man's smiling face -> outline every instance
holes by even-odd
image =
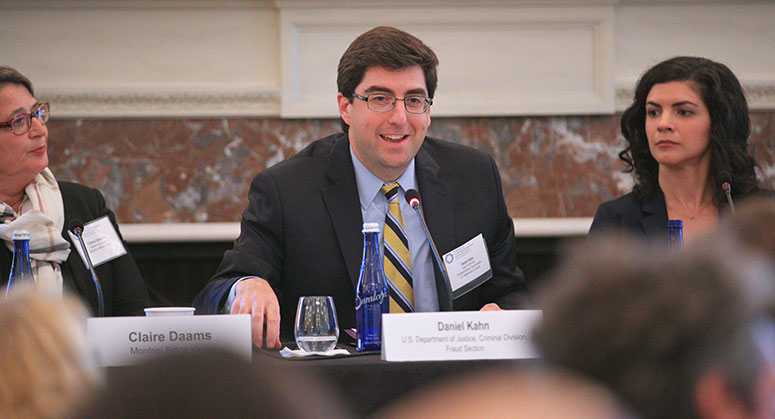
[[[403,101],[397,101],[393,109],[387,112],[379,112],[368,109],[366,102],[358,99],[349,100],[340,93],[338,97],[339,110],[344,122],[349,125],[349,141],[355,155],[372,173],[384,181],[393,181],[403,173],[420,148],[430,124],[430,109],[422,114],[407,113]],[[355,89],[355,93],[362,96],[379,93],[389,94],[401,99],[409,95],[428,95],[423,70],[418,65],[395,70],[387,69],[383,67],[369,67],[364,74],[362,81]]]

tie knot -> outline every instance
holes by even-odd
[[[399,184],[396,182],[391,182],[390,184],[386,184],[381,187],[381,191],[386,197],[388,201],[394,200],[393,199],[397,196]]]

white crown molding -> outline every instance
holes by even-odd
[[[250,89],[226,91],[222,89],[204,90],[195,88],[167,91],[142,89],[104,90],[85,89],[80,91],[39,88],[35,93],[39,100],[51,102],[53,116],[60,118],[164,117],[216,117],[275,116],[279,114],[279,88]]]
[[[771,2],[771,0],[619,0],[617,3],[622,6],[639,5],[646,5],[650,6],[655,5],[667,5],[671,6],[676,5],[692,5],[715,4],[741,4],[764,3]]]
[[[461,1],[439,0],[382,0],[378,1],[368,0],[275,0],[274,3],[278,9],[308,8],[319,9],[336,9],[340,10],[347,7],[366,8],[407,7],[443,7],[447,8],[486,7],[541,6],[541,7],[562,6],[585,7],[609,6],[619,4],[622,0],[473,0]]]
[[[274,5],[279,9],[290,9],[294,8],[339,9],[348,7],[369,8],[394,7],[457,7],[461,8],[470,7],[538,6],[543,7],[561,6],[582,7],[615,6],[648,5],[694,5],[717,4],[737,4],[766,3],[773,0],[471,0],[461,1],[439,0],[382,0],[378,1],[372,0],[274,0]]]
[[[771,110],[775,109],[775,82],[741,82],[750,110]],[[621,112],[631,105],[634,94],[634,88],[636,81],[624,87],[623,83],[616,87],[615,103],[616,111]]]
[[[433,109],[433,116],[490,116],[513,115],[588,114],[612,113],[614,109],[613,57],[614,51],[614,7],[503,7],[483,7],[467,9],[451,6],[415,10],[380,8],[352,9],[345,15],[336,10],[291,8],[280,12],[281,42],[282,117],[338,117],[331,88],[336,86],[336,68],[339,57],[352,39],[376,24],[391,24],[413,33],[433,47],[439,58],[439,87]]]
[[[775,83],[771,83],[767,84],[742,84],[749,104],[749,108],[756,110],[770,110],[775,109]]]
[[[39,100],[51,102],[54,109],[54,115],[59,118],[158,117],[217,117],[278,116],[280,112],[280,99],[279,88],[227,93],[213,91],[208,93],[187,91],[162,93],[126,90],[122,92],[68,91],[45,89],[37,89]],[[743,84],[750,110],[775,110],[775,83],[765,84]],[[631,104],[634,93],[633,87],[616,86],[615,108],[618,113],[624,110]]]
[[[210,9],[243,8],[263,8],[276,9],[271,0],[3,0],[3,9],[34,9],[38,10],[45,9],[197,9]]]

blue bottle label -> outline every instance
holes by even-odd
[[[360,309],[364,304],[368,305],[372,304],[381,305],[384,299],[388,297],[386,292],[380,292],[375,294],[362,297],[356,296],[355,306],[356,310]]]

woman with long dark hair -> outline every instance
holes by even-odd
[[[738,79],[725,65],[701,57],[675,57],[660,63],[648,70],[637,83],[633,104],[622,114],[621,129],[628,145],[618,156],[625,162],[625,171],[634,173],[634,186],[631,193],[599,205],[590,230],[591,234],[604,229],[619,228],[653,239],[666,238],[668,219],[682,219],[684,237],[690,239],[703,230],[715,225],[727,204],[725,193],[718,185],[720,176],[726,171],[734,200],[759,191],[754,167],[756,163],[749,151],[750,122],[747,102]]]

